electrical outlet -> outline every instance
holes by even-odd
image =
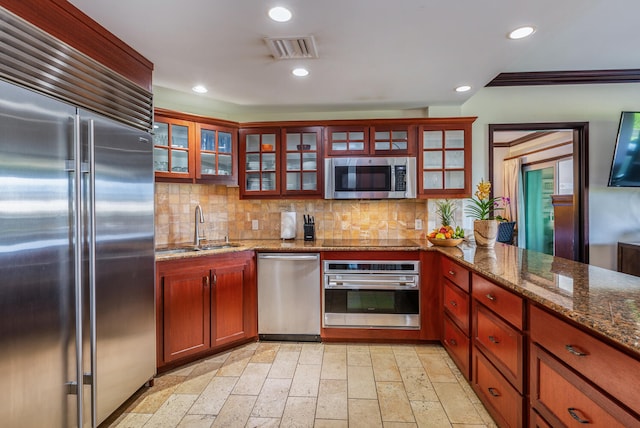
[[[252,230],[258,230],[259,228],[259,223],[257,219],[253,219],[255,220],[252,220]]]
[[[415,219],[415,230],[422,230],[423,228],[423,226],[422,219]]]

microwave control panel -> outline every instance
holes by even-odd
[[[395,191],[406,191],[406,176],[407,170],[406,165],[394,165],[395,171]]]

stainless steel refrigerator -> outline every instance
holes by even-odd
[[[147,133],[24,88],[0,80],[0,424],[4,427],[57,427],[92,426],[100,423],[155,374],[154,261],[154,186],[151,137]]]

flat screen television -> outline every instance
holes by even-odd
[[[621,115],[613,159],[608,184],[611,187],[640,187],[640,112],[628,112],[624,111]]]

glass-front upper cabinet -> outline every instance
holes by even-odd
[[[240,195],[249,197],[253,196],[280,195],[280,163],[278,157],[280,142],[279,128],[267,128],[255,129],[249,128],[240,130],[240,163],[241,167],[240,184]]]
[[[418,163],[418,179],[419,195],[427,197],[445,197],[454,198],[469,197],[471,193],[471,126],[474,118],[457,118],[448,120],[447,124],[437,124],[420,126],[418,133],[419,156]]]
[[[160,116],[156,115],[153,126],[154,157],[154,169],[157,177],[174,178],[189,178],[193,176],[193,162],[191,144],[194,138],[194,133],[192,123],[187,121]]]
[[[226,184],[237,184],[237,161],[235,163],[237,142],[237,130],[233,128],[208,124],[196,123],[197,147],[197,173],[196,178],[200,181],[212,182]]]
[[[322,127],[310,127],[306,128],[283,128],[282,135],[284,141],[283,160],[284,169],[283,174],[283,194],[290,195],[315,195],[322,196],[322,186],[321,188],[323,165],[321,151]]]
[[[412,125],[400,124],[379,123],[372,124],[360,124],[332,126],[326,128],[327,138],[327,156],[373,155],[400,156],[415,154],[415,137],[416,127]]]

